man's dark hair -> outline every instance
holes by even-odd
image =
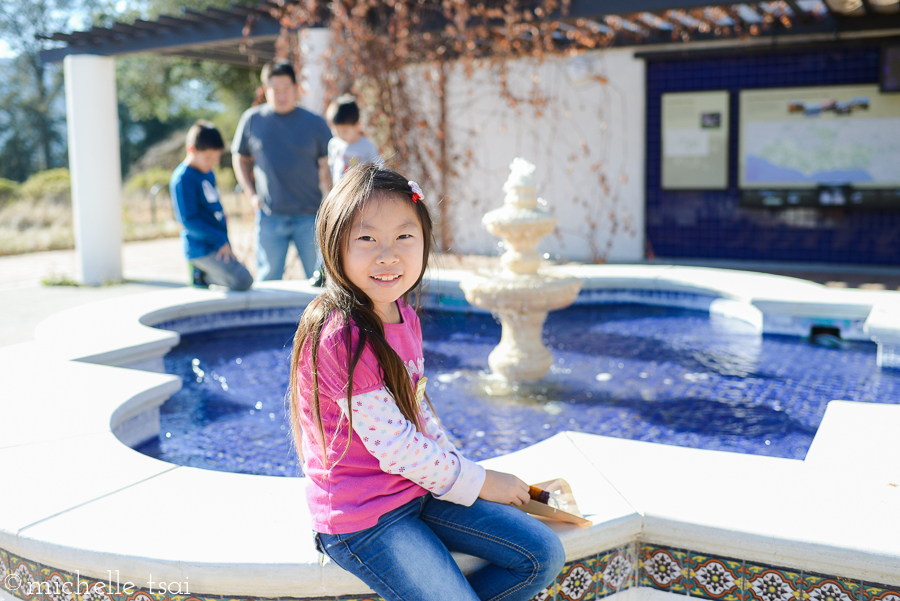
[[[326,111],[326,120],[333,125],[356,125],[359,121],[360,115],[359,108],[353,95],[343,95],[329,105]]]
[[[276,61],[265,64],[262,69],[261,78],[262,83],[267,86],[270,78],[274,76],[281,76],[285,75],[289,76],[292,82],[296,85],[296,75],[293,65],[287,61]]]
[[[196,121],[188,131],[186,138],[186,146],[192,146],[198,151],[211,150],[209,149],[222,150],[225,146],[223,139],[220,133],[213,123],[202,119]]]

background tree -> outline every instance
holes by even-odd
[[[90,21],[89,14],[98,7],[100,0],[6,0],[0,4],[0,35],[17,57],[5,65],[8,76],[2,91],[0,112],[0,175],[20,181],[35,171],[66,165],[67,159],[65,146],[62,68],[57,65],[43,65],[38,56],[44,43],[39,37],[59,31],[68,31]]]
[[[29,124],[28,114],[30,104],[24,99],[30,96],[31,78],[19,59],[7,59],[0,69],[0,177],[22,182],[32,173],[39,169],[37,142],[38,137]]]
[[[0,5],[0,33],[17,57],[0,63],[0,177],[21,181],[37,171],[67,165],[64,82],[61,64],[42,64],[38,52],[50,43],[40,37],[59,32],[89,29],[92,25],[109,26],[115,21],[130,22],[139,18],[152,20],[163,14],[177,15],[185,9],[200,11],[210,7],[228,8],[233,0],[147,0],[129,3],[126,11],[117,11],[114,0],[4,0]],[[116,58],[123,176],[150,146],[185,128],[198,117],[211,119],[218,124],[227,138],[232,135],[240,114],[252,101],[258,82],[258,72],[232,66],[153,54],[138,54]]]
[[[153,145],[185,129],[198,118],[210,119],[218,126],[227,141],[233,135],[241,112],[251,105],[259,80],[258,71],[221,64],[153,54],[119,57],[116,62],[118,91],[123,175],[128,173],[131,166]]]
[[[195,119],[202,118],[212,120],[221,130],[227,141],[233,134],[241,112],[251,104],[258,82],[258,71],[225,64],[187,59],[173,56],[146,53],[119,57],[116,61],[118,98],[120,103],[120,120],[123,175],[128,173],[130,168],[151,146],[188,127]],[[103,25],[111,25],[113,21],[128,23],[138,19],[153,20],[162,15],[177,15],[184,10],[202,11],[208,8],[228,8],[236,3],[231,0],[148,0],[132,5],[128,11],[105,16]]]

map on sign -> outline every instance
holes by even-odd
[[[873,85],[824,88],[801,88],[742,92],[740,99],[741,112],[740,183],[741,188],[807,188],[819,185],[850,185],[861,188],[900,187],[900,99],[879,93],[878,87]]]

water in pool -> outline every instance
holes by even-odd
[[[575,306],[548,316],[544,338],[557,360],[546,380],[503,396],[488,396],[487,356],[499,340],[500,327],[491,316],[427,311],[422,318],[429,395],[446,428],[469,458],[480,460],[515,451],[566,430],[691,447],[803,459],[830,399],[900,404],[900,374],[877,369],[874,343],[845,342],[839,347],[822,347],[800,338],[758,335],[745,323],[692,310],[635,305]],[[187,336],[165,359],[166,370],[183,378],[185,387],[162,406],[160,439],[139,449],[143,452],[177,464],[224,471],[283,476],[301,475],[291,444],[284,408],[292,325],[230,329]]]

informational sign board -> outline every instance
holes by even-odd
[[[667,190],[690,189],[728,189],[729,105],[729,91],[712,91],[708,92],[690,92],[668,93],[662,95],[662,151],[661,180],[662,188]]]
[[[894,189],[900,187],[900,95],[882,94],[877,85],[843,86],[756,90],[741,91],[740,99],[739,187],[743,189],[785,189],[808,190],[824,186],[832,188],[838,197],[822,204],[845,204],[841,190]]]

